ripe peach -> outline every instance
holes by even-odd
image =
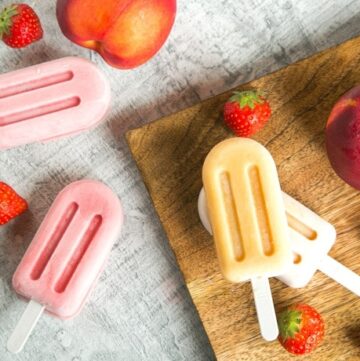
[[[95,50],[112,66],[124,69],[134,68],[146,62],[158,52],[166,40],[174,23],[176,12],[176,0],[57,0],[57,18],[61,29],[65,36],[78,45]]]
[[[338,100],[333,109],[328,120],[326,128],[326,146],[329,159],[332,166],[337,174],[346,182],[355,188],[360,189],[360,86],[357,86],[346,93]]]

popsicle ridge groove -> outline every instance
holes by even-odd
[[[263,252],[266,256],[271,256],[274,252],[274,245],[268,212],[266,205],[261,179],[258,167],[253,165],[248,168],[248,174],[250,181],[252,194],[255,205],[256,215],[259,230],[261,239]]]
[[[92,242],[100,227],[102,223],[103,219],[101,215],[95,215],[92,219],[89,225],[81,239],[72,256],[67,266],[64,270],[56,283],[55,288],[56,293],[63,293],[66,289],[72,278],[75,272],[86,252]]]
[[[74,75],[73,71],[68,71],[48,76],[21,83],[16,84],[6,88],[0,88],[0,99],[2,99],[16,95],[36,90],[69,81],[73,79]]]
[[[302,259],[301,255],[297,254],[298,253],[293,253],[293,263],[296,264],[300,264],[302,260]]]
[[[241,232],[241,225],[240,225],[233,193],[233,191],[230,180],[230,173],[226,172],[221,173],[220,177],[222,193],[223,200],[225,208],[227,215],[227,225],[229,229],[231,237],[233,249],[234,256],[237,261],[240,261],[245,257],[244,250],[243,240]]]
[[[52,113],[75,107],[79,105],[81,101],[79,97],[74,96],[69,98],[68,98],[46,104],[38,107],[32,108],[27,109],[22,111],[8,114],[4,115],[0,115],[0,126],[4,126],[16,123],[38,117],[44,115],[48,115]]]
[[[31,279],[35,281],[39,280],[45,269],[51,257],[64,235],[66,231],[73,219],[79,207],[78,203],[72,202],[67,208],[63,215],[62,219],[55,229],[48,241],[46,246],[41,253],[31,273]]]
[[[313,241],[317,239],[317,232],[306,225],[298,219],[293,216],[288,212],[286,212],[289,227],[306,238],[311,241]]]

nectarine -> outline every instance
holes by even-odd
[[[146,62],[158,52],[166,40],[174,23],[176,12],[176,0],[57,0],[57,16],[60,27],[65,36],[77,44],[97,51],[112,66],[124,69],[134,68]]]
[[[346,93],[340,98],[333,108],[328,120],[326,128],[326,146],[329,159],[332,166],[336,173],[346,182],[355,188],[360,189],[360,86],[357,86]]]

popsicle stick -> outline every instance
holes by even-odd
[[[260,331],[263,338],[267,341],[272,341],[276,339],[279,333],[276,315],[273,302],[272,295],[270,287],[268,278],[264,277],[258,277],[250,279],[251,281],[255,303],[257,314],[258,319],[260,327]]]
[[[336,260],[329,256],[327,256],[319,263],[319,270],[358,296],[360,296],[360,276],[355,273]]]
[[[7,348],[9,352],[15,353],[19,353],[22,349],[36,324],[43,312],[45,308],[44,306],[32,300],[31,299],[28,305],[9,339],[7,344]]]

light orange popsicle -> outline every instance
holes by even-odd
[[[255,141],[247,138],[233,138],[224,141],[215,146],[208,155],[203,166],[203,180],[210,220],[212,225],[219,263],[224,277],[231,282],[241,282],[257,277],[270,277],[282,274],[290,267],[292,258],[287,229],[287,220],[275,163],[270,153],[262,145]]]

